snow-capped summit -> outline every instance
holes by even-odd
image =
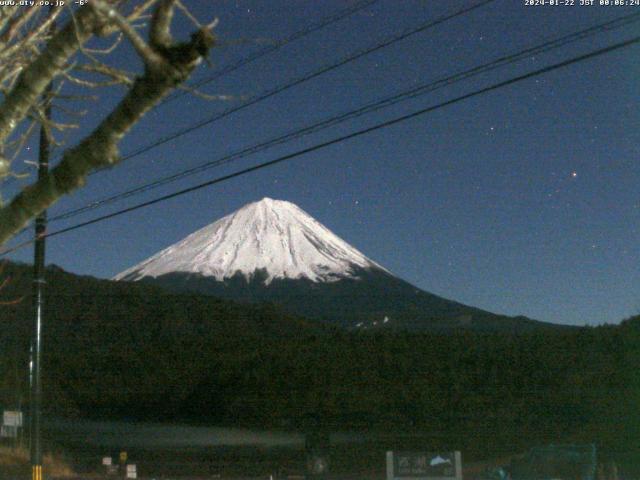
[[[260,201],[252,203],[197,231],[139,264],[117,275],[114,279],[140,281],[163,288],[168,292],[206,295],[236,302],[258,304],[266,302],[289,314],[331,325],[356,330],[397,329],[411,331],[451,332],[461,328],[476,331],[532,331],[547,324],[528,319],[504,317],[423,291],[389,272],[338,237],[293,203],[265,198]]]
[[[330,282],[346,278],[355,278],[360,270],[386,270],[334,234],[293,203],[265,198],[260,201],[249,204],[213,223],[195,232],[144,261],[118,274],[114,280],[138,280],[148,276],[154,278],[171,273],[196,273],[219,280],[233,277],[239,273],[249,280],[259,271],[266,272],[265,284],[269,284],[274,279],[308,279],[314,282]]]

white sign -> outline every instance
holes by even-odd
[[[111,466],[112,464],[112,457],[103,457],[102,461],[102,465],[107,466]]]
[[[462,480],[462,470],[461,455],[459,451],[451,452],[393,452],[389,451],[387,454],[387,480]]]
[[[20,411],[11,411],[5,410],[3,416],[3,425],[13,427],[20,427],[23,425],[22,412]]]
[[[134,464],[128,464],[126,467],[126,478],[135,479],[137,478],[137,472],[136,465]]]

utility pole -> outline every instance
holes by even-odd
[[[32,469],[32,480],[42,480],[41,409],[42,399],[41,376],[42,324],[44,301],[45,267],[47,213],[45,209],[35,219],[35,235],[33,281],[34,322],[33,327],[32,348],[30,438],[30,457]],[[47,126],[43,124],[40,128],[39,142],[38,175],[39,180],[47,174],[49,165],[50,147],[50,141]],[[50,83],[42,96],[45,103],[44,118],[45,122],[51,118],[51,98],[52,86]]]
[[[41,372],[42,338],[42,323],[44,304],[45,268],[47,211],[43,210],[35,219],[34,265],[33,274],[33,296],[34,314],[31,350],[30,381],[30,458],[32,469],[32,480],[43,480],[42,472],[41,415],[42,395]],[[51,145],[50,138],[50,126],[46,124],[52,117],[52,110],[51,106],[53,85],[51,81],[45,89],[42,96],[44,108],[44,115],[39,134],[38,181],[43,179],[48,172]],[[54,20],[49,27],[49,34],[55,33],[56,26]],[[55,7],[52,2],[49,8],[49,13],[52,14]]]

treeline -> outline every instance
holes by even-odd
[[[614,452],[637,449],[640,436],[640,318],[631,319],[620,325],[518,335],[457,333],[449,334],[356,333],[326,328],[285,314],[271,306],[247,306],[195,295],[170,295],[153,287],[103,281],[52,270],[49,275],[44,342],[44,378],[47,414],[107,418],[125,418],[309,430],[321,426],[330,430],[352,429],[413,434],[436,448],[459,448],[477,457],[522,451],[532,445],[556,442],[597,442],[603,450]],[[27,370],[30,321],[26,267],[10,265],[11,283],[0,293],[1,301],[24,299],[1,307],[0,401],[4,407],[27,401]]]
[[[193,389],[181,411],[194,420],[211,414],[213,421],[248,422],[259,425],[293,425],[304,428],[317,423],[335,428],[372,429],[376,431],[433,434],[434,447],[445,445],[481,456],[517,452],[537,444],[570,442],[595,442],[608,451],[625,451],[636,446],[640,431],[640,385],[638,372],[640,329],[637,320],[620,327],[603,327],[562,334],[532,334],[524,336],[480,335],[411,335],[389,334],[361,335],[340,333],[271,340],[244,339],[235,345],[222,345],[208,376]]]

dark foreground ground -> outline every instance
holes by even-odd
[[[77,479],[121,479],[122,475],[107,475],[102,463],[104,457],[111,457],[114,464],[118,464],[119,454],[125,450],[127,454],[127,463],[136,465],[138,479],[164,479],[297,480],[308,479],[309,435],[274,431],[254,431],[235,428],[201,427],[149,423],[60,421],[47,424],[44,433],[45,450],[54,452],[57,459],[69,466]],[[336,433],[324,436],[326,444],[313,451],[328,460],[328,474],[319,480],[357,480],[384,479],[386,475],[386,452],[390,450],[409,452],[462,450],[464,480],[481,479],[488,469],[509,464],[511,458],[523,452],[519,448],[490,455],[485,454],[492,441],[488,436],[467,437],[468,448],[457,447],[456,440],[444,436],[359,431],[348,433]],[[609,475],[599,480],[640,480],[640,459],[629,453],[598,450],[598,460],[607,465],[616,462],[618,477]],[[8,467],[0,462],[0,480],[31,479],[30,467]],[[52,478],[48,473],[45,467],[45,479]]]
[[[136,465],[138,478],[148,480],[167,480],[171,479],[190,480],[380,480],[386,479],[385,456],[383,451],[378,451],[365,445],[341,445],[330,449],[327,454],[330,463],[328,475],[318,477],[310,476],[306,470],[306,457],[304,449],[288,447],[284,448],[230,447],[205,449],[159,450],[140,450],[132,449],[127,452],[128,462]],[[117,463],[118,452],[107,452],[103,453],[86,451],[76,456],[67,458],[75,473],[70,480],[102,480],[123,478],[119,473],[108,475],[101,465],[103,455],[111,455]],[[489,461],[465,461],[463,456],[463,479],[468,480],[484,479],[488,468],[509,464],[510,456]],[[30,478],[30,468],[8,468],[0,466],[0,480],[22,480]],[[601,480],[640,480],[637,470],[620,464],[617,479],[608,475]]]

